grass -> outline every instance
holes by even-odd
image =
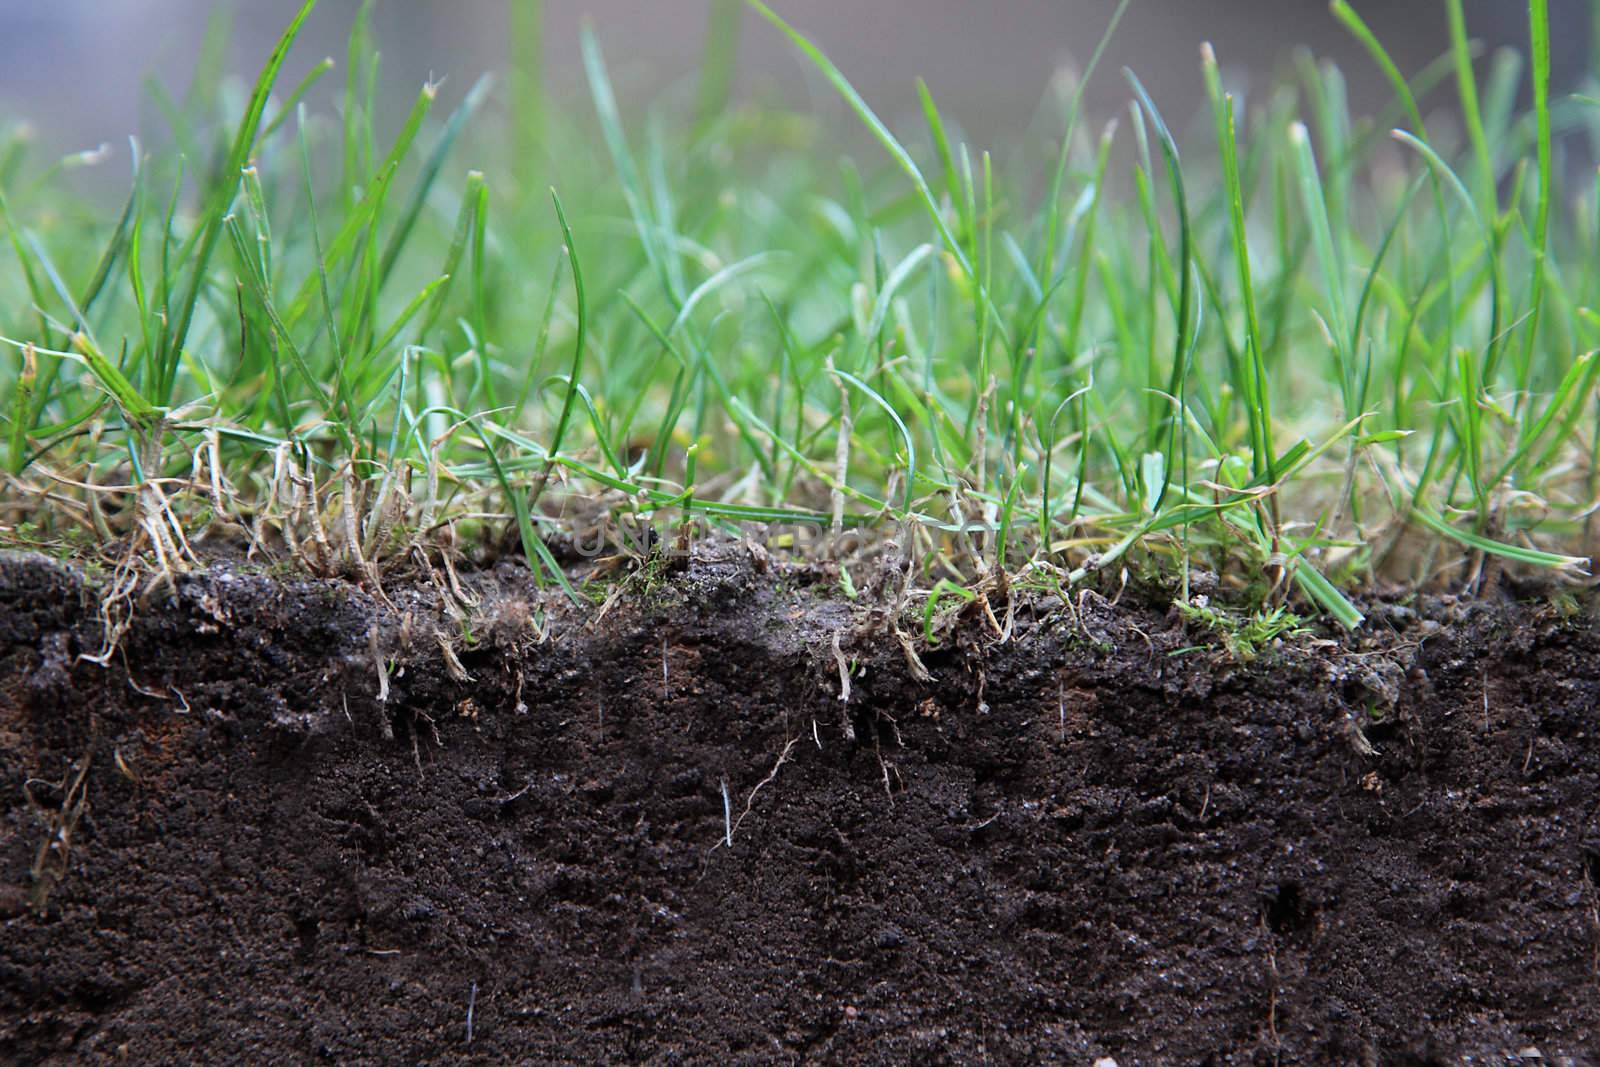
[[[1225,649],[1234,659],[1244,662],[1254,660],[1264,648],[1285,637],[1301,636],[1307,632],[1300,618],[1281,606],[1269,609],[1259,609],[1245,617],[1214,607],[1201,595],[1187,601],[1176,602],[1178,611],[1188,622],[1221,638]]]
[[[1507,563],[1579,578],[1591,552],[1597,493],[1600,191],[1563,158],[1563,135],[1594,131],[1600,115],[1590,97],[1551,98],[1546,0],[1530,0],[1531,58],[1475,56],[1457,0],[1449,0],[1450,53],[1409,83],[1348,3],[1332,4],[1394,94],[1376,122],[1350,114],[1345,73],[1302,56],[1293,76],[1249,110],[1230,97],[1210,46],[1197,53],[1208,91],[1200,113],[1152,98],[1130,71],[1128,112],[1097,130],[1081,113],[1081,87],[1053,101],[1057,136],[1006,147],[967,144],[920,83],[923,126],[892,130],[801,31],[759,0],[713,3],[703,76],[691,97],[625,120],[596,36],[580,41],[593,107],[558,107],[540,90],[538,5],[513,4],[514,106],[503,118],[484,113],[496,90],[481,82],[447,115],[429,84],[404,108],[381,99],[366,10],[353,25],[338,107],[311,109],[329,62],[286,91],[276,82],[309,0],[244,93],[203,74],[189,100],[156,99],[172,128],[154,151],[136,145],[127,205],[113,213],[73,193],[60,164],[34,163],[22,126],[0,135],[0,218],[11,255],[0,271],[0,394],[6,523],[55,544],[86,536],[179,570],[194,561],[196,539],[231,532],[316,571],[378,578],[392,560],[513,534],[535,575],[576,595],[549,544],[604,522],[686,536],[690,521],[737,530],[890,533],[924,617],[1020,578],[1062,587],[1128,568],[1168,575],[1185,602],[1191,566],[1219,572],[1244,619],[1288,619],[1291,600],[1353,628],[1363,621],[1351,594],[1376,579],[1473,584]],[[839,160],[834,135],[804,115],[728,104],[737,40],[762,32],[782,34],[859,120],[877,154]],[[1452,75],[1462,122],[1426,118],[1418,101]],[[227,36],[218,32],[197,67],[215,72]]]

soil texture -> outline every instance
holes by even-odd
[[[91,662],[106,629],[97,582],[39,555],[0,559],[0,1062],[21,1064],[304,1063],[947,1063],[1290,1064],[1600,1063],[1600,631],[1588,617],[1490,597],[1373,605],[1362,635],[1298,634],[1245,663],[1155,599],[1010,594],[947,617],[932,647],[811,568],[783,565],[727,543],[631,585],[606,608],[563,606],[513,562],[439,581],[389,579],[386,590],[286,577],[224,560],[146,597],[106,665]]]

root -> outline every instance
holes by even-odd
[[[447,672],[454,681],[463,684],[470,683],[474,680],[461,663],[450,640],[443,632],[435,631],[435,638],[440,648]]]
[[[840,725],[846,741],[853,744],[856,740],[856,733],[850,717],[848,706],[852,690],[849,664],[841,649],[841,633],[835,630],[832,640],[832,652],[838,669],[840,681],[840,692],[838,698],[841,704],[840,711]]]
[[[840,631],[835,631],[832,637],[831,649],[838,669],[840,680],[840,691],[837,699],[842,703],[848,703],[852,692],[849,666],[841,647],[841,635]]]
[[[1272,1052],[1274,1064],[1278,1063],[1282,1048],[1282,1043],[1277,1023],[1277,1015],[1280,981],[1280,975],[1277,963],[1275,946],[1272,942],[1264,917],[1261,924],[1261,934],[1267,945],[1269,974],[1270,978],[1267,1026],[1267,1034]]]
[[[101,597],[99,611],[102,633],[101,651],[93,655],[83,654],[78,659],[106,668],[120,646],[121,641],[131,626],[134,618],[134,594],[139,585],[140,577],[136,556],[130,551],[114,571],[109,586]]]
[[[448,539],[440,554],[448,577],[451,593],[462,606],[468,610],[475,608],[480,604],[480,598],[469,593],[462,586],[452,558],[452,551],[455,541],[453,524],[447,524]]]
[[[467,617],[463,604],[450,584],[442,577],[432,563],[428,549],[418,540],[414,540],[411,546],[411,555],[437,592],[439,603],[447,616],[456,623],[463,623]]]
[[[370,653],[373,659],[378,681],[378,690],[375,699],[381,704],[387,703],[390,691],[387,664],[381,648],[378,624],[374,622],[368,629],[368,644]]]
[[[663,631],[661,649],[662,689],[662,701],[670,700],[669,657],[667,636]]]
[[[50,895],[67,876],[73,836],[88,806],[87,778],[92,760],[92,739],[91,749],[77,764],[76,775],[70,768],[58,787],[63,791],[59,809],[48,810],[33,797],[32,785],[46,784],[37,779],[30,779],[23,784],[24,795],[46,823],[47,833],[40,845],[30,872],[32,883],[30,901],[40,917],[45,916]]]
[[[732,847],[735,836],[746,817],[751,814],[754,801],[759,792],[774,781],[782,768],[790,759],[794,749],[800,741],[800,737],[796,736],[787,742],[768,774],[754,786],[748,795],[743,810],[736,819],[731,819],[731,804],[725,778],[721,780],[721,788],[724,805],[725,825],[724,839],[713,846],[708,852],[714,851],[718,847]]]
[[[890,780],[891,765],[884,760],[881,750],[881,739],[874,737],[874,754],[878,762],[887,803],[891,810],[894,806],[893,793]],[[895,777],[900,778],[898,770],[894,769]]]
[[[912,678],[920,683],[928,683],[932,681],[932,676],[921,660],[910,637],[906,634],[895,624],[892,631],[903,652]]]

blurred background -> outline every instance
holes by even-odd
[[[913,116],[916,76],[927,79],[946,114],[983,144],[997,143],[1026,129],[1057,70],[1085,62],[1115,5],[1111,0],[774,0],[774,7],[816,40],[890,122]],[[160,132],[161,123],[141,87],[148,75],[181,97],[208,27],[221,6],[216,0],[0,0],[0,118],[30,120],[46,155],[110,144],[120,157],[128,134]],[[1109,113],[1129,99],[1118,69],[1128,65],[1143,79],[1164,111],[1181,123],[1201,97],[1197,48],[1202,40],[1213,42],[1236,92],[1261,86],[1297,45],[1338,60],[1346,69],[1355,110],[1375,110],[1388,100],[1381,80],[1358,47],[1328,13],[1326,0],[1135,0],[1088,96],[1091,113]],[[593,23],[622,94],[635,100],[692,90],[704,43],[708,0],[546,0],[542,17],[546,83],[557,100],[572,99],[586,109],[577,44],[581,20]],[[374,21],[383,56],[383,83],[401,111],[428,77],[444,78],[443,103],[452,104],[483,72],[505,70],[509,0],[378,0]],[[747,11],[742,19],[737,92],[776,92],[798,105],[829,113],[840,107],[772,28]],[[1446,15],[1441,0],[1353,0],[1403,68],[1414,74],[1446,48]],[[233,7],[229,65],[239,74],[253,73],[298,5],[291,0],[239,0]],[[1593,34],[1590,0],[1551,0],[1556,88],[1571,90],[1589,69]],[[323,0],[279,83],[287,87],[324,55],[339,58],[358,0]],[[1489,49],[1526,47],[1526,6],[1517,0],[1466,0],[1469,32]]]

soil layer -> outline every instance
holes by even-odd
[[[70,567],[29,555],[0,560],[0,1061],[7,1063],[946,1063],[1432,1063],[1599,1062],[1600,630],[1547,607],[1447,598],[1373,609],[1364,636],[1297,635],[1245,665],[1171,610],[1086,594],[1070,605],[1044,595],[967,611],[916,659],[883,614],[836,596],[837,584],[724,546],[630,589],[607,611],[558,607],[514,564],[462,576],[465,620],[444,610],[440,583],[390,581],[386,594],[218,564],[143,602],[107,666],[84,661],[102,647],[104,615],[94,590]]]

